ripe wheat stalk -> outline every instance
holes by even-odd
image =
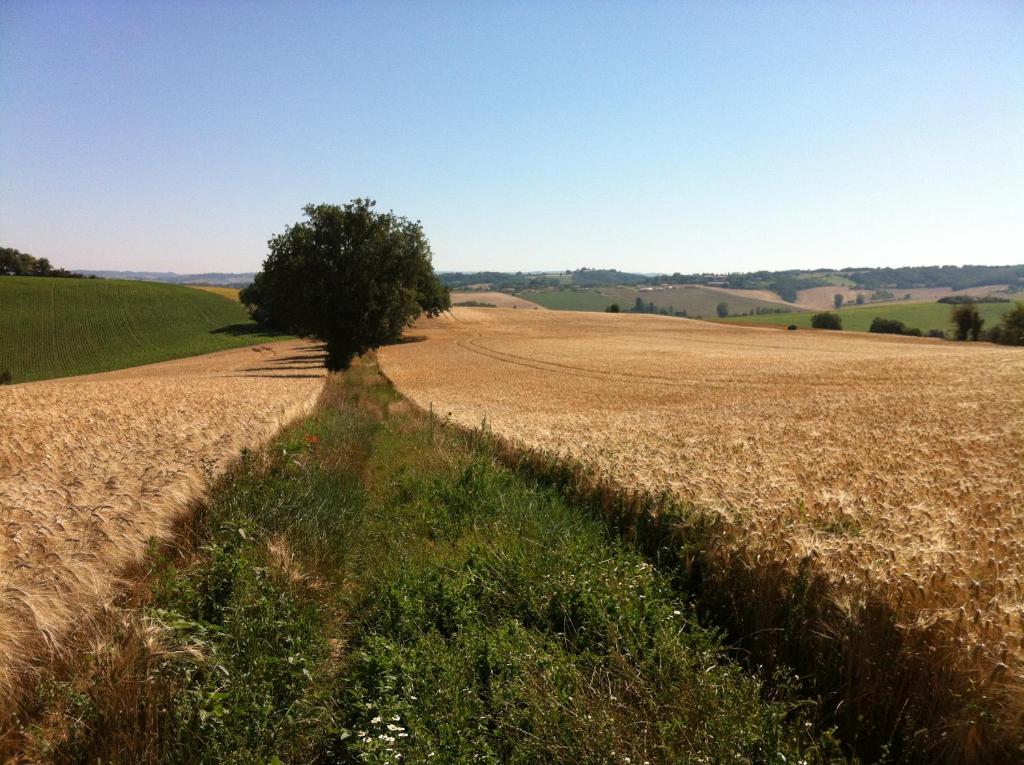
[[[323,373],[315,352],[308,344],[291,342],[225,352],[111,373],[0,388],[0,678],[0,723],[14,712],[39,669],[63,655],[69,633],[75,632],[78,646],[90,629],[90,618],[109,601],[121,573],[141,559],[150,539],[165,540],[190,500],[203,491],[210,478],[224,469],[244,448],[264,442],[284,424],[310,410],[322,389]]]
[[[963,683],[980,712],[971,714],[944,702],[939,687],[933,726],[955,757],[969,758],[981,739],[1019,742],[1024,725],[1024,395],[1024,354],[1015,348],[892,337],[727,326],[658,317],[462,308],[416,328],[427,340],[381,350],[381,370],[416,404],[471,429],[485,424],[497,437],[581,467],[596,481],[656,495],[667,491],[680,501],[714,514],[719,529],[710,570],[728,590],[730,577],[745,579],[749,627],[776,628],[770,596],[810,577],[814,587],[813,626],[868,662],[881,640],[883,613],[892,614],[902,647],[903,659]],[[872,634],[857,634],[871,613],[878,617]]]

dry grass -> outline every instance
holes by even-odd
[[[776,304],[780,307],[787,307],[792,309],[795,304],[784,301],[778,294],[770,290],[744,289],[725,288],[706,285],[700,285],[702,288],[727,295],[744,298],[748,298]],[[685,286],[677,285],[676,290]]]
[[[475,301],[492,304],[496,307],[503,308],[531,309],[548,310],[538,304],[514,295],[496,291],[454,291],[450,294],[453,305],[466,301]]]
[[[88,632],[90,618],[111,596],[119,574],[141,558],[150,539],[166,539],[190,499],[245,448],[267,439],[284,423],[310,410],[324,383],[319,351],[308,343],[293,341],[230,351],[114,372],[0,388],[0,520],[0,593],[0,721],[13,710],[36,669],[60,657],[67,634]]]
[[[235,288],[198,285],[186,285],[193,288],[218,295],[234,302],[239,302],[239,289]]]
[[[894,615],[902,649],[935,653],[912,658],[962,679],[971,712],[952,721],[945,699],[935,699],[948,757],[966,759],[986,749],[985,739],[1020,742],[1024,700],[1024,352],[997,346],[837,333],[783,332],[656,317],[456,309],[451,316],[418,325],[427,342],[388,347],[380,352],[382,370],[417,404],[472,428],[484,422],[500,437],[566,457],[628,488],[664,491],[717,514],[729,542],[720,551],[721,570],[734,570],[736,558],[747,561],[754,576],[814,577],[818,604],[812,614],[830,620],[811,629],[829,633],[838,649],[869,657],[883,628],[865,627],[865,603]],[[860,624],[869,634],[849,634],[848,624]]]

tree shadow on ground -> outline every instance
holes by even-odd
[[[227,325],[213,330],[211,330],[211,334],[223,334],[240,337],[244,336],[261,335],[271,337],[291,337],[285,332],[271,329],[252,322]]]
[[[382,344],[382,347],[390,345],[397,345],[427,341],[427,337],[423,335],[404,335],[394,342]]]
[[[250,374],[246,373],[229,375],[230,377],[249,378],[284,379],[324,379],[324,373],[314,374],[288,374],[272,373],[264,374],[254,373]]]

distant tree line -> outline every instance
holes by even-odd
[[[527,289],[549,288],[558,289],[578,287],[590,288],[612,286],[645,284],[649,279],[646,275],[623,272],[613,269],[600,269],[582,268],[551,274],[515,272],[511,273],[489,271],[473,272],[445,272],[437,274],[444,285],[452,290],[461,290],[479,285],[488,285],[488,289],[500,291],[515,291]]]
[[[773,291],[789,302],[795,301],[800,290],[835,284],[835,277],[841,277],[855,289],[874,292],[872,300],[891,300],[896,298],[892,290],[945,287],[955,290],[1006,283],[1012,292],[1024,291],[1024,265],[1011,266],[936,266],[889,268],[858,268],[740,272],[732,273],[685,273],[660,274],[652,276],[609,269],[583,268],[550,274],[517,272],[511,273],[489,271],[438,274],[444,284],[452,289],[461,289],[479,284],[488,284],[491,289],[514,291],[531,288],[563,289],[577,287],[631,286],[668,284],[717,286],[733,289],[761,289]]]
[[[650,278],[644,275],[624,272],[613,269],[598,269],[583,268],[568,272],[574,285],[584,287],[596,287],[625,285],[632,286],[648,282]]]
[[[792,303],[799,290],[830,285],[830,276],[840,276],[852,283],[853,288],[879,292],[873,299],[894,299],[893,290],[945,287],[956,290],[1006,283],[1012,291],[1024,291],[1024,265],[1009,266],[937,266],[890,268],[858,268],[746,272],[722,274],[709,273],[660,275],[647,279],[648,284],[664,283],[720,286],[737,289],[769,289]]]
[[[438,277],[443,284],[451,290],[463,290],[478,285],[488,285],[488,289],[496,291],[517,291],[530,288],[539,288],[556,287],[561,285],[561,281],[555,278],[547,276],[520,272],[511,273],[487,271],[480,272],[453,272],[439,273]]]
[[[74,273],[62,268],[53,268],[48,259],[44,258],[38,258],[10,247],[1,247],[0,252],[0,275],[76,278],[83,278],[81,274]]]
[[[938,303],[955,305],[985,303],[1007,303],[1011,302],[1009,298],[994,296],[977,297],[965,295],[954,295],[944,297],[937,300]]]
[[[901,289],[946,287],[956,290],[999,284],[1006,284],[1017,290],[1024,288],[1024,265],[1004,266],[968,266],[936,266],[862,269],[844,269],[837,272],[864,289],[896,288]]]

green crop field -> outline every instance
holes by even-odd
[[[518,293],[517,296],[549,309],[579,311],[603,311],[616,300],[596,290],[562,291],[552,291],[531,291]]]
[[[259,332],[242,305],[219,295],[189,287],[147,282],[4,276],[0,278],[0,373],[10,372],[14,383],[110,370],[254,344],[278,338]]]
[[[839,309],[835,312],[841,316],[844,330],[867,331],[875,317],[899,320],[908,328],[918,328],[926,333],[931,329],[940,329],[948,332],[952,331],[951,313],[953,306],[941,303],[895,303]],[[731,322],[788,325],[793,324],[802,328],[809,328],[813,312],[788,313],[741,317],[730,317],[721,321]],[[977,308],[985,323],[984,327],[989,328],[998,323],[1003,314],[1013,307],[1014,303],[978,303]]]

